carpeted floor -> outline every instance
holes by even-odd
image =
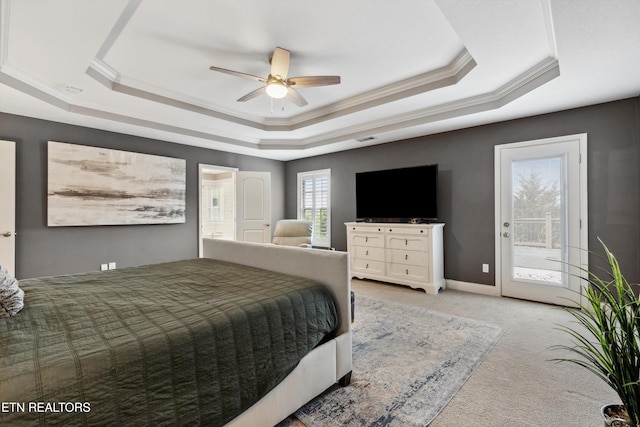
[[[353,279],[352,286],[357,298],[363,297],[394,302],[498,325],[505,328],[505,332],[483,361],[445,407],[428,426],[431,427],[459,427],[463,426],[482,427],[527,427],[550,426],[577,427],[602,427],[599,411],[602,405],[619,401],[614,393],[601,381],[577,366],[553,363],[549,360],[559,356],[558,352],[550,350],[550,346],[568,341],[567,336],[556,329],[556,325],[573,320],[566,312],[554,306],[506,298],[493,297],[449,290],[433,296],[406,287]],[[290,418],[281,425],[300,427],[305,426],[300,421]],[[356,305],[356,318],[359,311]]]

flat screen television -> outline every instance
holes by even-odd
[[[438,164],[356,173],[356,209],[357,221],[374,222],[429,222],[436,221],[438,217],[437,206],[437,188]]]

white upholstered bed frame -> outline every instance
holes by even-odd
[[[341,252],[232,241],[217,239],[203,239],[203,257],[211,258],[304,277],[321,282],[330,288],[337,300],[340,322],[336,338],[321,345],[304,357],[296,368],[277,386],[254,405],[230,422],[227,426],[259,426],[272,427],[309,401],[339,381],[348,381],[352,370],[352,355],[349,258],[347,252]]]

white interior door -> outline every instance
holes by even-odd
[[[15,155],[15,142],[11,141],[0,141],[0,248],[0,265],[7,269],[11,275],[15,275],[15,178],[16,174]]]
[[[267,243],[271,241],[271,181],[269,172],[255,172],[239,171],[235,172],[236,178],[236,240],[261,243]]]
[[[271,242],[271,173],[267,172],[250,172],[240,171],[235,173],[236,177],[236,239],[247,242],[266,243]]]
[[[496,284],[501,287],[501,295],[561,305],[575,306],[574,301],[580,301],[580,294],[583,283],[579,277],[581,268],[586,268],[588,244],[587,238],[586,149],[586,134],[496,146],[496,263]]]

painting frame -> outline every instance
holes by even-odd
[[[170,157],[53,141],[47,141],[47,225],[51,227],[72,226],[138,225],[186,223],[186,160]]]

